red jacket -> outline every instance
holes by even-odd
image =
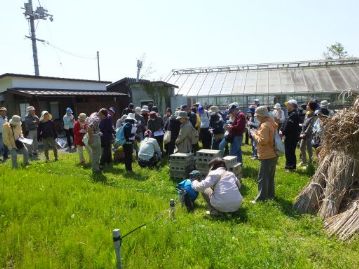
[[[87,124],[84,124],[81,128],[81,125],[79,121],[76,121],[74,125],[74,143],[75,145],[84,146],[84,143],[82,141],[83,137],[86,133],[87,128]]]
[[[236,115],[234,122],[230,125],[229,134],[232,136],[240,136],[244,133],[246,124],[246,118],[244,113],[240,112]]]

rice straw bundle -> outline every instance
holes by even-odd
[[[336,235],[342,240],[347,240],[353,237],[353,235],[359,232],[359,201],[352,202],[351,208],[344,212],[327,219],[325,222],[325,227],[331,236]]]

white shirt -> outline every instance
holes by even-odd
[[[238,210],[242,202],[243,198],[239,190],[240,185],[239,181],[235,175],[231,172],[226,171],[223,167],[214,170],[209,172],[208,176],[204,180],[200,182],[196,180],[192,182],[193,189],[199,192],[202,192],[206,189],[211,187],[214,189],[211,197],[210,198],[210,202],[213,207],[221,212],[234,212]]]
[[[146,137],[140,144],[140,150],[139,148],[138,158],[145,161],[149,161],[154,155],[156,153],[159,155],[157,156],[161,156],[161,150],[158,143],[156,139]]]

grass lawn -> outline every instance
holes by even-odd
[[[115,257],[112,240],[112,230],[119,227],[123,234],[144,223],[155,220],[145,227],[124,238],[122,248],[124,268],[339,268],[359,268],[359,240],[343,243],[327,236],[323,229],[322,221],[317,217],[296,215],[292,209],[292,201],[309,179],[307,172],[288,174],[283,171],[283,156],[278,166],[276,178],[277,200],[265,203],[251,204],[250,201],[256,196],[256,180],[258,162],[249,159],[249,148],[246,146],[243,186],[241,191],[244,196],[244,203],[238,215],[231,218],[210,219],[205,216],[205,206],[202,198],[197,200],[197,208],[194,213],[188,213],[178,205],[176,209],[176,219],[172,222],[168,216],[169,200],[176,197],[175,184],[169,177],[167,165],[158,171],[142,169],[135,165],[135,175],[126,174],[122,164],[106,170],[102,176],[92,177],[90,169],[77,166],[77,154],[61,154],[60,161],[46,164],[42,160],[34,162],[28,167],[17,170],[10,170],[10,163],[0,165],[0,268],[115,268]]]

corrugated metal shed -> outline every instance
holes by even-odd
[[[116,92],[104,91],[88,91],[78,90],[56,90],[52,89],[46,90],[42,89],[36,90],[38,89],[20,89],[16,88],[16,89],[12,88],[14,89],[9,89],[8,91],[15,94],[27,96],[41,96],[46,97],[50,96],[53,97],[60,96],[58,97],[73,96],[73,97],[80,96],[111,96],[115,97],[120,96],[128,96],[125,94]]]
[[[353,59],[313,61],[249,65],[227,66],[207,68],[178,69],[172,71],[166,82],[179,86],[175,94],[191,97],[212,96],[277,95],[288,95],[292,94],[299,95],[327,93],[339,93],[345,90],[359,91],[359,58]]]

